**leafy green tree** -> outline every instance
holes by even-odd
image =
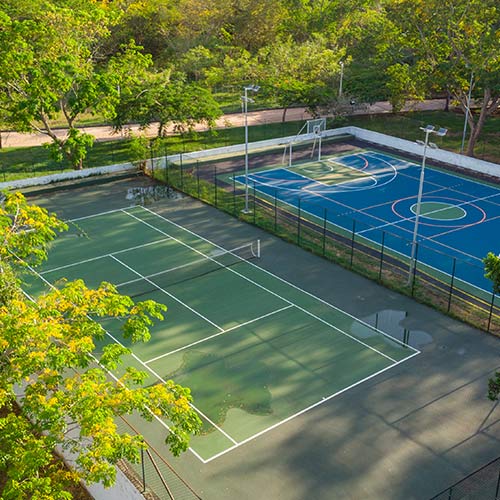
[[[203,123],[210,127],[214,125],[216,120],[221,114],[220,108],[209,90],[193,82],[187,82],[177,74],[175,78],[170,78],[170,71],[149,75],[135,87],[130,87],[127,96],[123,95],[117,108],[117,113],[114,120],[115,128],[120,129],[129,121],[133,119],[145,128],[154,123],[158,125],[157,136],[161,137],[166,135],[168,126],[173,126],[175,132],[192,131],[196,124]]]
[[[387,13],[387,18],[391,25],[390,31],[395,33],[392,43],[387,44],[385,54],[394,63],[407,65],[408,76],[412,76],[416,83],[428,92],[449,91],[453,98],[466,113],[470,78],[473,74],[473,96],[479,110],[469,114],[470,135],[467,147],[467,154],[472,156],[486,119],[498,109],[500,104],[500,52],[498,43],[500,31],[500,11],[497,0],[388,0],[384,3]]]
[[[112,284],[103,283],[95,290],[89,290],[81,280],[67,283],[35,298],[27,298],[18,287],[19,267],[29,268],[47,258],[47,244],[67,225],[39,207],[28,205],[21,194],[5,194],[0,204],[0,265],[2,272],[0,276],[0,406],[6,414],[0,418],[0,469],[8,477],[1,498],[68,499],[67,485],[82,480],[112,485],[115,477],[114,463],[123,458],[138,462],[140,449],[145,446],[142,437],[119,433],[114,422],[115,417],[137,412],[150,421],[154,416],[168,418],[171,430],[165,441],[176,456],[187,448],[190,435],[197,432],[201,423],[191,406],[190,390],[170,382],[146,386],[146,374],[134,368],[120,366],[122,356],[130,351],[118,343],[110,343],[103,347],[98,361],[94,354],[97,341],[102,341],[105,335],[103,328],[93,319],[113,317],[123,320],[123,336],[133,342],[146,341],[150,338],[149,329],[154,319],[162,319],[166,307],[152,301],[134,302],[128,297],[120,295]],[[54,463],[54,451],[57,445],[76,454],[77,467],[69,472]],[[18,400],[20,411],[13,411]]]
[[[500,294],[500,257],[491,252],[490,251],[483,260],[484,265],[485,269],[485,277],[492,281],[493,289],[494,294]]]
[[[485,277],[491,280],[494,294],[500,294],[500,257],[491,252],[490,251],[483,260],[485,271]],[[498,400],[500,393],[500,370],[488,381],[488,398],[493,401]]]
[[[316,36],[313,40],[298,44],[290,39],[261,50],[258,56],[261,77],[258,81],[264,88],[267,93],[275,99],[279,106],[283,108],[283,120],[285,120],[287,110],[290,106],[298,104],[306,105],[314,114],[319,107],[326,106],[337,97],[337,78],[340,71],[340,60],[344,53],[340,50],[330,46],[327,40],[320,36]]]
[[[58,159],[64,157],[76,168],[81,168],[87,151],[92,144],[92,137],[76,129],[76,121],[82,112],[91,110],[105,115],[110,112],[113,92],[108,83],[97,70],[99,40],[107,35],[110,18],[108,10],[102,4],[88,0],[77,2],[68,0],[56,3],[46,2],[34,2],[34,6],[21,13],[17,4],[11,0],[7,0],[0,11],[0,43],[2,50],[0,61],[0,107],[4,110],[9,126],[20,132],[42,132],[52,141],[51,150]],[[69,134],[63,138],[56,132],[55,122],[62,117],[66,122]]]

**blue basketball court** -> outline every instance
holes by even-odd
[[[382,245],[403,256],[410,257],[421,166],[384,153],[367,150],[286,167],[268,169],[249,174],[248,182],[257,195],[274,198],[308,215],[322,220],[326,217],[329,223],[353,232],[374,246]],[[433,168],[426,167],[418,231],[418,262],[440,273],[452,275],[466,283],[491,292],[491,284],[482,274],[482,260],[488,252],[500,253],[500,187]],[[245,176],[238,176],[235,181],[245,184]]]

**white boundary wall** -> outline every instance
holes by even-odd
[[[426,158],[434,160],[475,172],[477,172],[494,177],[500,178],[500,165],[482,160],[454,153],[441,149],[433,149],[427,148]],[[414,142],[371,131],[357,127],[353,127],[349,126],[338,129],[329,130],[325,132],[325,136],[336,135],[334,132],[341,130],[354,136],[358,139],[389,147],[398,150],[420,156],[423,154],[423,147]]]
[[[144,500],[144,497],[130,481],[120,469],[116,468],[117,471],[115,484],[109,488],[105,488],[99,483],[85,486],[88,492],[92,495],[95,500]]]
[[[0,183],[0,190],[5,189],[20,189],[33,186],[45,185],[60,182],[113,173],[127,171],[136,171],[138,168],[131,163],[122,163],[113,165],[70,171],[45,176],[41,176],[10,181]]]
[[[29,187],[79,179],[94,176],[127,171],[136,171],[137,167],[130,163],[125,163],[108,166],[69,171],[57,174],[5,182],[0,183],[0,189],[20,189]],[[348,134],[353,136],[357,139],[392,148],[402,152],[423,156],[423,147],[414,142],[352,126],[323,131],[323,137],[331,137]],[[440,149],[427,149],[427,158],[471,171],[495,177],[500,179],[500,165],[482,160],[465,156]],[[178,162],[181,157],[193,159],[202,159],[208,157],[229,155],[244,152],[245,148],[244,144],[230,146],[168,156],[169,161]],[[298,136],[293,136],[249,143],[249,151],[275,146],[285,146],[294,142],[315,139],[315,134],[302,134]],[[152,159],[154,168],[165,168],[165,157]],[[147,168],[151,169],[151,160],[147,160]]]

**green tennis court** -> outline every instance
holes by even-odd
[[[88,286],[96,286],[103,280],[119,285],[119,291],[140,300],[153,299],[168,306],[167,317],[152,328],[152,339],[148,344],[134,345],[133,352],[125,361],[151,373],[148,384],[157,384],[171,378],[192,390],[194,405],[204,423],[202,433],[192,439],[191,450],[203,462],[210,461],[366,380],[416,355],[418,351],[259,267],[259,246],[257,242],[226,250],[143,207],[133,207],[74,220],[69,231],[53,244],[49,260],[39,269],[39,276],[30,278],[29,293],[35,294],[61,279],[83,278]],[[110,341],[121,338],[119,320],[106,320],[102,322]]]

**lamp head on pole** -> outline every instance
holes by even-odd
[[[248,91],[258,92],[260,90],[260,86],[251,84],[253,85],[251,85],[245,86],[244,89]]]
[[[421,130],[427,133],[433,132],[435,128],[433,125],[428,125],[425,127],[420,127],[420,131]]]

